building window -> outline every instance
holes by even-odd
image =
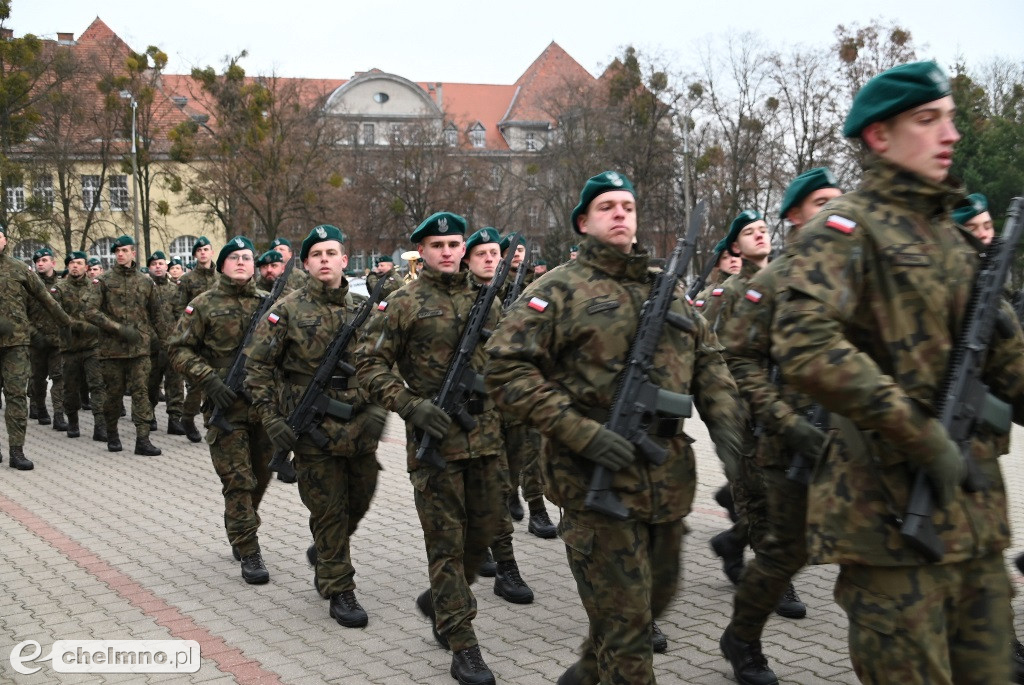
[[[451,147],[455,147],[458,143],[458,131],[454,126],[450,126],[444,130],[444,140],[445,144]]]
[[[13,252],[13,257],[24,262],[31,267],[34,266],[32,255],[38,250],[49,246],[37,240],[23,240],[18,243]]]
[[[540,213],[540,209],[539,205],[533,204],[528,207],[528,225],[532,228],[537,228]]]
[[[373,123],[364,123],[362,126],[362,145],[375,145],[375,128]]]
[[[192,260],[192,248],[198,237],[190,235],[185,235],[174,239],[170,245],[168,258],[172,259],[176,257],[179,258],[186,264]]]
[[[525,137],[525,147],[527,151],[536,151],[537,147],[536,148],[535,135],[533,132],[526,132]]]
[[[47,173],[36,177],[33,189],[33,194],[42,205],[47,209],[52,209],[54,202],[53,177]]]
[[[109,177],[110,207],[112,211],[127,211],[130,207],[130,197],[126,175],[113,175]]]
[[[403,129],[400,124],[395,123],[390,125],[390,142],[393,144],[397,144],[404,143]]]
[[[469,134],[471,145],[475,148],[481,148],[485,147],[485,136],[486,134],[483,125],[478,122],[470,129]]]
[[[101,187],[101,177],[98,175],[82,175],[82,190],[83,206],[84,210],[89,211],[93,209],[99,210],[101,207],[101,199],[100,195]]]
[[[88,252],[90,256],[99,258],[105,271],[110,268],[116,263],[113,253],[113,247],[114,239],[109,237],[96,240]]]
[[[10,186],[6,187],[7,203],[8,212],[19,212],[25,210],[25,193],[23,184],[16,186]]]

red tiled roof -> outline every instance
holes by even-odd
[[[552,93],[564,92],[567,87],[585,88],[591,86],[595,81],[594,77],[553,40],[515,83],[518,90],[505,115],[498,123],[542,121],[549,121],[551,117],[547,110]]]
[[[454,122],[460,133],[460,144],[469,147],[465,137],[470,127],[479,121],[485,128],[485,136],[486,150],[508,150],[508,146],[498,127],[501,120],[516,90],[514,85],[497,85],[454,83],[444,83],[442,87],[442,100],[441,107],[445,111],[447,119]],[[428,90],[427,84],[418,84]]]

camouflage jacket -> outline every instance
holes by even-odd
[[[304,288],[311,280],[310,275],[297,264],[292,269],[285,286],[284,290],[284,294],[288,294],[296,290]]]
[[[638,324],[641,307],[649,295],[654,277],[644,253],[626,255],[589,237],[583,240],[577,260],[552,270],[529,287],[509,311],[488,342],[487,386],[499,405],[547,437],[543,460],[548,498],[561,507],[581,511],[592,473],[592,463],[580,455],[599,429],[612,405]],[[734,383],[723,360],[719,343],[706,321],[687,303],[681,286],[671,309],[692,323],[688,332],[665,325],[649,379],[666,390],[695,395],[695,404],[706,423],[740,433],[746,420]],[[667,459],[660,467],[639,456],[632,465],[613,474],[612,487],[634,519],[653,522],[676,521],[690,511],[696,483],[695,458],[680,424],[673,438],[651,437],[670,451]]]
[[[194,298],[204,292],[216,286],[218,274],[214,263],[208,270],[198,266],[193,270],[183,275],[179,282],[177,309],[179,315]]]
[[[418,278],[398,290],[380,305],[356,351],[356,365],[360,381],[375,401],[390,410],[401,412],[412,403],[431,400],[439,391],[448,366],[461,338],[467,317],[480,288],[470,281],[468,270],[446,275],[432,269],[423,268]],[[476,414],[477,427],[467,434],[453,421],[447,436],[439,444],[439,453],[449,461],[499,454],[503,451],[499,416],[491,399],[485,398],[482,413]],[[411,425],[407,424],[408,467],[411,472],[421,466],[415,459],[417,444]],[[486,358],[482,344],[475,350],[471,367],[482,374]],[[498,320],[500,307],[499,303],[491,308],[486,328],[493,330]]]
[[[384,278],[387,281],[382,290],[381,299],[386,300],[390,294],[394,292],[405,284],[401,278],[400,279],[393,268]],[[381,276],[377,274],[371,273],[366,278],[366,285],[368,292],[372,292]]]
[[[287,419],[300,399],[337,331],[353,314],[346,306],[348,282],[343,280],[340,288],[330,290],[320,281],[310,278],[303,288],[284,296],[275,303],[267,317],[259,322],[248,350],[246,385],[252,396],[254,409],[263,421],[276,415]],[[320,428],[332,443],[325,451],[317,448],[306,438],[301,438],[297,451],[351,454],[353,445],[362,428],[362,411],[369,403],[367,395],[359,386],[355,377],[344,378],[345,374],[339,367],[335,375],[338,386],[325,391],[328,398],[352,406],[356,416],[346,421],[327,415]],[[352,363],[350,351],[342,356],[342,362]]]
[[[713,290],[725,280],[722,278],[723,272],[716,267],[702,289],[694,298],[692,304],[696,308],[703,314],[705,314],[705,308]]]
[[[92,281],[94,287],[89,288],[85,294],[86,320],[101,329],[106,335],[101,334],[98,356],[102,359],[132,358],[149,355],[153,336],[158,335],[165,338],[171,333],[173,323],[160,309],[156,286],[150,278],[137,270],[133,262],[128,266],[115,265]],[[133,326],[141,335],[141,341],[132,345],[120,335],[120,326]]]
[[[699,294],[697,300],[703,300],[704,304],[698,308],[702,314],[709,322],[716,333],[720,333],[724,324],[728,320],[737,301],[742,298],[747,289],[747,282],[761,270],[751,261],[744,259],[740,273],[730,275],[720,285],[711,287]]]
[[[79,278],[74,278],[70,276],[57,282],[53,296],[71,318],[79,322],[89,329],[84,333],[76,333],[68,337],[63,341],[62,350],[74,352],[93,349],[97,347],[99,340],[99,331],[96,326],[85,321],[86,305],[86,295],[93,286],[93,279],[86,274]]]
[[[28,314],[36,333],[42,336],[50,347],[60,347],[61,343],[60,337],[61,327],[55,319],[46,315],[44,307],[38,300],[30,299],[28,303]],[[35,274],[40,280],[45,288],[52,296],[56,296],[56,285],[63,280],[58,277],[58,273],[54,271],[48,278],[37,272]]]
[[[177,322],[173,333],[167,343],[169,359],[174,368],[194,386],[200,386],[213,373],[224,379],[255,312],[261,304],[264,293],[257,290],[252,279],[240,285],[221,273],[216,286],[196,297],[187,307]],[[242,421],[248,419],[249,409],[240,393],[225,415],[228,421]]]
[[[962,195],[956,188],[924,179],[872,157],[859,190],[835,199],[802,229],[792,252],[789,274],[780,297],[772,339],[773,351],[786,380],[847,420],[832,419],[838,431],[813,477],[808,502],[809,550],[812,563],[857,563],[884,566],[919,565],[922,561],[899,536],[900,522],[919,459],[931,457],[923,445],[928,418],[935,415],[934,407],[970,295],[978,264],[978,242],[953,224],[949,210]],[[936,511],[933,521],[945,547],[945,562],[960,561],[1004,549],[1010,543],[1005,491],[998,461],[997,436],[981,432],[972,439],[971,454],[991,484],[987,492],[958,493],[952,505]],[[1013,404],[1015,422],[1024,421],[1024,339],[1018,329],[1011,338],[995,337],[986,365],[985,379],[992,393]]]
[[[33,326],[29,317],[29,301],[39,302],[45,311],[40,318],[51,318],[64,327],[70,325],[70,318],[50,294],[40,278],[21,261],[0,252],[0,318],[8,321],[14,325],[14,332],[0,337],[0,349],[4,348],[29,345]]]
[[[155,285],[160,309],[169,321],[176,322],[179,314],[178,303],[180,286],[172,279],[167,276],[159,278],[150,276]],[[167,345],[167,339],[159,336],[151,343],[151,349],[154,354]]]

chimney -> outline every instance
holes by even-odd
[[[73,32],[57,32],[57,42],[62,45],[74,45],[74,36]]]
[[[438,81],[435,85],[436,89],[436,101],[439,108],[443,109],[443,102],[442,83]]]
[[[8,40],[13,38],[13,29],[9,28],[0,28],[0,39]]]

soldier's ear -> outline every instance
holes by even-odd
[[[889,129],[886,121],[870,123],[863,131],[861,137],[864,142],[871,151],[877,153],[884,153],[889,149],[890,143]]]

